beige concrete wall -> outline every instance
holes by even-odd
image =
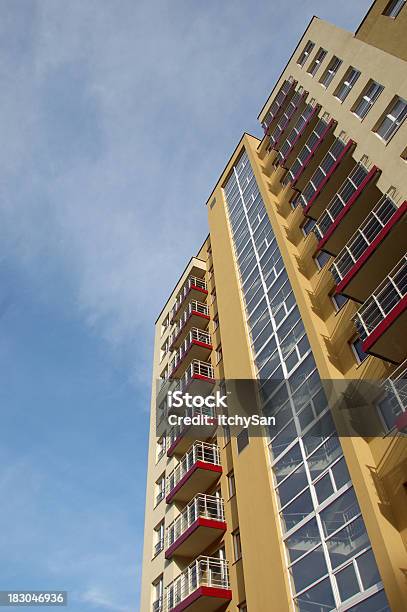
[[[387,52],[403,59],[407,61],[407,39],[406,35],[407,27],[407,8],[405,5],[396,18],[389,17],[383,14],[390,0],[376,0],[373,4],[356,32],[356,37]]]

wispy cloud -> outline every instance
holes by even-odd
[[[111,596],[104,591],[100,588],[91,588],[77,598],[81,601],[89,604],[93,607],[97,609],[104,609],[113,612],[134,612],[134,606],[131,607],[127,606],[118,605],[117,602],[112,600]]]

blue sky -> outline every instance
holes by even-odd
[[[75,0],[4,0],[0,7],[0,131],[2,138],[0,181],[0,398],[1,416],[0,467],[0,589],[67,589],[70,593],[70,612],[138,611],[153,322],[185,262],[202,243],[207,230],[204,202],[243,130],[259,134],[255,117],[313,13],[353,30],[370,5],[369,0],[344,0],[339,4],[333,0],[222,0],[193,1]]]

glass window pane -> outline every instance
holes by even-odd
[[[329,473],[323,477],[314,485],[317,496],[319,503],[321,503],[327,499],[334,491],[334,490]]]
[[[348,599],[355,594],[359,592],[359,587],[356,575],[353,565],[353,563],[336,574],[336,578],[341,600],[344,601]]]
[[[335,428],[332,417],[329,412],[326,412],[308,432],[304,434],[303,439],[307,454],[311,454],[328,436],[335,432]],[[337,443],[332,442],[333,445]],[[336,436],[331,436],[334,438]]]
[[[285,542],[291,562],[292,562],[320,543],[320,536],[316,520],[317,519],[313,518],[309,521],[286,540]]]
[[[295,469],[303,460],[300,448],[298,442],[274,465],[273,469],[277,482],[279,482]]]
[[[342,449],[338,439],[336,436],[332,436],[314,452],[315,453],[308,458],[308,465],[311,473],[311,477],[313,480],[319,476],[330,464],[342,454]]]
[[[270,446],[273,458],[278,457],[293,441],[297,436],[296,428],[293,420],[284,430],[279,433],[273,441]],[[272,432],[276,429],[272,428]]]
[[[358,518],[326,541],[327,546],[333,568],[337,567],[343,563],[349,560],[359,552],[370,545],[370,543],[363,520],[362,518]]]
[[[335,603],[330,582],[328,578],[327,578],[300,595],[296,600],[297,608],[297,612],[327,612],[335,609]]]
[[[350,476],[344,458],[343,458],[332,467],[332,472],[337,489],[341,488],[345,484],[350,481]]]
[[[372,550],[368,550],[357,558],[357,563],[362,582],[364,589],[367,589],[372,586],[376,584],[381,580],[380,576],[374,556]]]
[[[360,513],[360,509],[353,488],[351,488],[344,493],[324,510],[320,514],[324,530],[326,536],[328,536],[345,523],[355,516]]]
[[[278,493],[280,498],[280,502],[282,506],[289,502],[292,498],[300,492],[308,484],[304,466],[303,464],[293,472],[278,488]]]
[[[313,505],[311,495],[308,489],[307,489],[295,500],[284,509],[281,513],[282,521],[285,526],[286,532],[292,528],[307,516],[313,511]]]
[[[327,568],[322,546],[319,546],[305,557],[294,564],[290,569],[295,589],[296,592],[300,591],[327,573]]]
[[[386,596],[383,590],[378,593],[376,593],[365,600],[348,609],[347,612],[391,612]]]

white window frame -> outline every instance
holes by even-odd
[[[381,118],[377,126],[374,131],[377,136],[386,143],[390,141],[399,128],[403,123],[407,115],[407,101],[400,97],[401,96],[396,96],[393,101],[389,109]],[[385,135],[379,133],[380,127],[381,128],[386,120],[390,120],[392,122],[391,125],[386,132]],[[395,108],[399,102],[402,102],[404,105],[401,111],[397,116],[392,114]]]
[[[363,120],[367,115],[382,92],[384,88],[381,84],[371,79],[366,86],[360,97],[357,101],[353,108],[353,113],[358,119]],[[363,112],[357,113],[358,109]]]
[[[344,77],[339,85],[336,90],[334,96],[339,102],[343,103],[348,96],[360,76],[361,72],[357,68],[350,66],[346,72]],[[339,94],[343,91],[342,98]]]
[[[309,74],[313,77],[315,76],[319,69],[322,63],[326,57],[327,56],[327,52],[324,48],[320,47],[317,52],[307,72]]]
[[[399,14],[404,7],[406,3],[406,0],[391,0],[386,6],[386,7],[382,14],[385,16],[395,19]]]
[[[315,45],[314,41],[308,40],[299,57],[298,56],[297,65],[298,65],[302,68],[309,58],[309,57],[315,46]]]
[[[324,88],[328,88],[328,87],[336,75],[338,71],[342,64],[342,59],[336,56],[333,56],[327,68],[323,74],[319,82]]]

